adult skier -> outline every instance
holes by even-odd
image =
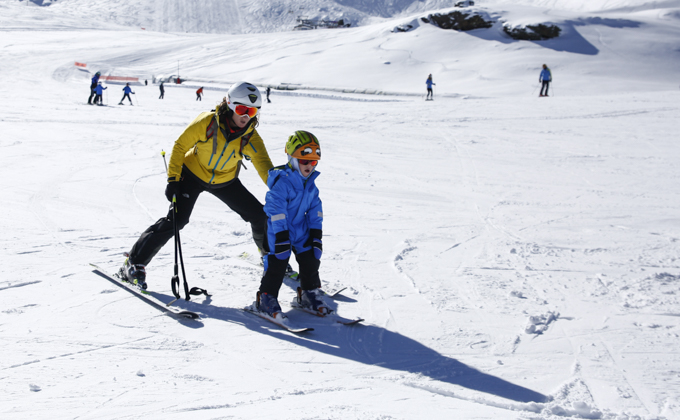
[[[435,83],[434,83],[432,78],[432,74],[429,74],[429,75],[426,81],[427,89],[427,93],[426,100],[433,100],[433,91],[432,86],[437,84]]]
[[[196,92],[197,97],[196,100],[198,101],[202,101],[203,87],[200,87]]]
[[[267,87],[266,91],[266,95],[267,103],[271,103],[270,98],[270,94],[271,90],[270,87]]]
[[[127,97],[130,103],[130,105],[134,105],[133,104],[131,100],[130,93],[135,94],[135,92],[132,92],[132,90],[129,83],[126,83],[126,85],[123,89],[124,95],[120,102],[119,101],[119,105],[122,105],[125,98]]]
[[[160,99],[164,99],[164,85],[162,81],[161,82],[159,86],[160,92],[159,100]]]
[[[251,161],[261,178],[266,184],[269,170],[273,166],[262,139],[256,129],[259,122],[259,111],[262,104],[262,96],[256,86],[246,82],[238,82],[231,86],[226,96],[214,111],[203,112],[188,126],[175,142],[169,162],[167,174],[166,198],[170,201],[175,197],[177,211],[173,216],[172,207],[167,215],[145,230],[133,246],[120,272],[121,278],[146,289],[146,274],[145,267],[174,234],[173,217],[176,217],[177,228],[181,229],[187,224],[196,201],[201,193],[208,192],[214,195],[251,225],[253,239],[260,250],[264,249],[265,229],[267,218],[262,205],[243,185],[238,178],[244,158]]]
[[[93,96],[94,98],[96,94],[95,89],[97,87],[101,74],[99,71],[92,77],[91,81],[90,90],[91,90],[90,95],[88,99],[88,104],[92,105],[92,103]]]
[[[539,97],[547,97],[548,93],[549,85],[552,79],[551,71],[546,64],[543,64],[542,67],[543,68],[539,76],[539,83],[543,83],[540,92]],[[545,89],[545,94],[544,92]]]
[[[270,170],[267,184],[269,188],[264,209],[267,215],[267,239],[263,261],[265,270],[256,299],[258,310],[274,318],[281,318],[281,308],[278,302],[278,295],[292,251],[295,255],[299,266],[298,304],[325,315],[330,312],[328,305],[323,301],[320,289],[321,284],[319,276],[320,258],[322,254],[322,223],[323,219],[322,206],[315,180],[319,175],[316,168],[321,156],[319,140],[312,134],[306,131],[297,131],[288,138],[285,148],[288,158],[288,163]]]
[[[103,105],[102,100],[103,90],[107,89],[107,87],[103,87],[101,82],[98,82],[97,86],[94,88],[96,96],[95,95],[94,103],[98,105]]]

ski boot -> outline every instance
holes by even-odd
[[[304,308],[318,313],[321,317],[330,314],[332,310],[324,301],[322,297],[323,293],[320,288],[309,290],[302,290],[299,286],[297,289],[297,303]]]
[[[147,290],[147,284],[145,280],[146,274],[144,265],[131,263],[129,258],[126,258],[124,265],[120,268],[119,273],[119,277],[124,281],[128,282],[137,286],[143,290]]]
[[[281,308],[278,302],[277,298],[270,294],[265,293],[258,291],[257,294],[257,309],[261,312],[266,314],[274,318],[285,318],[281,312]]]

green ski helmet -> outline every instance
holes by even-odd
[[[298,159],[319,161],[321,157],[320,145],[318,139],[310,132],[299,130],[289,137],[285,146],[285,151],[290,157]]]

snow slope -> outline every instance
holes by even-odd
[[[408,33],[391,33],[392,28],[435,9],[389,19],[346,30],[236,34],[160,32],[127,27],[119,20],[82,19],[77,7],[68,15],[65,1],[45,8],[17,2],[0,2],[0,149],[0,174],[4,216],[0,220],[0,415],[4,418],[158,418],[403,419],[430,418],[493,419],[680,419],[680,357],[677,351],[680,323],[678,119],[680,112],[677,76],[680,5],[676,2],[536,2],[479,4],[511,23],[542,19],[572,24],[564,38],[548,43],[516,42],[503,37],[499,26],[471,33],[447,32],[424,24]],[[210,195],[203,195],[181,236],[190,285],[208,289],[213,296],[175,304],[201,314],[201,321],[175,321],[91,273],[90,261],[114,271],[140,233],[166,212],[164,165],[160,156],[198,113],[216,105],[231,82],[243,79],[277,88],[297,83],[299,90],[273,90],[259,129],[275,165],[284,163],[283,143],[293,130],[306,129],[320,137],[324,151],[318,180],[325,211],[322,279],[328,287],[345,285],[350,288],[335,302],[341,315],[366,317],[365,326],[343,327],[300,313],[290,313],[292,321],[316,328],[303,337],[288,334],[238,309],[253,301],[262,269],[239,255],[256,252],[247,225]],[[123,85],[107,83],[106,108],[85,105],[90,74],[98,69],[109,75],[148,78],[149,86],[135,84],[135,106],[117,106]],[[150,288],[161,300],[170,301],[173,255],[171,243],[148,266]],[[542,62],[550,64],[556,79],[550,98],[537,98],[537,75]],[[166,84],[166,100],[159,100],[153,77],[176,74],[178,63],[186,85]],[[267,189],[251,168],[240,175],[243,182],[262,201]],[[425,76],[432,72],[437,85],[434,102],[423,102]],[[294,294],[288,284],[280,292],[284,309]],[[195,102],[195,87],[205,86],[204,101]]]

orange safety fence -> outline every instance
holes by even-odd
[[[80,67],[86,67],[87,65],[85,63],[75,62],[75,66]]]

